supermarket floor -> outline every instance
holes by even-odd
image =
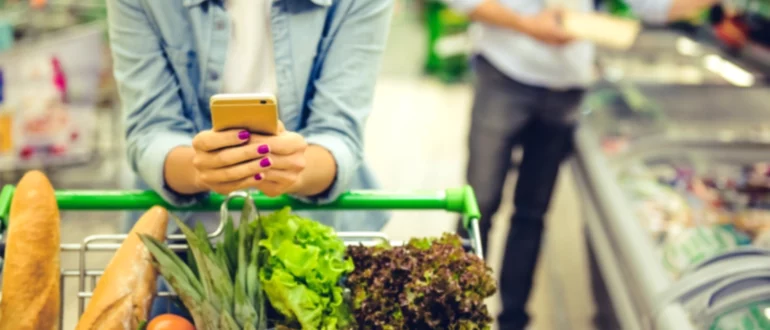
[[[393,29],[376,94],[374,111],[370,120],[366,138],[367,158],[380,178],[385,189],[407,190],[414,189],[441,189],[462,185],[466,160],[465,139],[468,126],[471,91],[468,85],[447,85],[422,77],[420,73],[424,38],[420,26],[400,13],[394,20]],[[588,287],[587,265],[575,188],[566,169],[559,183],[549,220],[550,225],[531,309],[535,315],[534,329],[557,329],[553,320],[560,317],[574,329],[590,329],[589,320],[593,310]],[[405,212],[396,214],[385,230],[392,239],[402,240],[414,236],[434,236],[454,228],[455,217],[441,213]],[[79,242],[88,235],[117,232],[116,213],[80,213],[68,212],[64,220],[63,241],[70,243]],[[109,183],[95,185],[99,187],[125,187],[125,183],[131,181],[131,174],[123,167],[114,175],[115,164],[122,164],[123,160],[115,160],[112,166],[103,166],[98,169],[76,169],[59,174],[62,181],[72,182],[72,186],[82,186],[81,182],[88,182],[101,175]],[[499,253],[507,228],[506,220],[512,206],[508,202],[500,210],[494,232],[493,248],[489,255],[496,266],[500,257]],[[66,282],[66,321],[64,329],[72,329],[77,305],[76,299],[77,277]],[[89,267],[102,267],[110,255],[98,255],[88,260]],[[554,310],[555,299],[565,300],[566,310]],[[497,312],[499,305],[495,296],[490,302],[493,314]],[[76,263],[74,256],[65,256],[63,262]],[[509,178],[507,191],[512,193],[513,175]],[[513,197],[507,196],[505,201],[511,201]],[[64,264],[73,267],[77,264]]]

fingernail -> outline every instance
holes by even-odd
[[[254,177],[255,180],[260,181],[264,178],[263,177],[261,173],[257,173]]]
[[[267,167],[271,165],[271,162],[269,158],[263,158],[260,162],[260,166],[264,168],[265,167]]]
[[[258,153],[263,155],[269,153],[270,150],[268,145],[264,144],[262,145],[260,145],[257,149]]]
[[[247,131],[243,130],[238,133],[238,138],[242,140],[246,140],[249,139],[250,135],[251,134]]]

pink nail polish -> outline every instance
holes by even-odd
[[[262,145],[260,145],[257,149],[258,153],[262,155],[269,153],[270,150],[268,145],[264,144]]]
[[[238,133],[238,138],[241,140],[245,140],[249,139],[250,135],[251,134],[247,131],[243,130]]]
[[[257,173],[254,177],[255,180],[260,181],[264,178],[263,177],[261,173]]]
[[[271,162],[269,158],[263,158],[260,162],[260,166],[264,168],[270,166],[271,164]]]

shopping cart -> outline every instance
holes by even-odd
[[[240,210],[245,203],[253,203],[258,210],[276,210],[288,206],[295,210],[442,210],[461,214],[465,226],[470,234],[469,245],[473,252],[483,259],[483,254],[478,226],[479,212],[474,193],[470,186],[437,191],[402,193],[392,193],[377,191],[358,191],[345,193],[333,203],[322,205],[307,204],[286,196],[272,198],[256,193],[235,192],[227,196],[212,194],[201,203],[188,207],[176,207],[167,203],[155,192],[143,191],[56,190],[57,203],[61,210],[101,211],[117,210],[115,211],[146,210],[157,204],[176,211],[214,211],[218,209],[225,216],[229,210]],[[77,266],[63,265],[61,276],[62,297],[60,326],[63,330],[65,314],[65,305],[72,301],[64,295],[65,281],[76,278],[78,282],[77,297],[78,305],[76,319],[81,315],[103,269],[89,269],[87,261],[89,254],[95,252],[116,251],[127,235],[94,235],[86,237],[81,244],[61,244],[62,254],[73,254],[77,256]],[[348,244],[371,244],[390,240],[383,232],[341,232],[337,234]],[[15,187],[7,184],[0,192],[0,221],[6,229],[9,221],[10,204]],[[188,246],[182,244],[170,243],[170,249],[177,251],[186,251]],[[220,224],[219,228],[209,234],[212,239],[222,234],[224,224]],[[182,241],[184,236],[171,235],[167,240],[171,242]],[[159,292],[158,296],[169,296],[170,292]],[[395,246],[403,242],[389,241]]]

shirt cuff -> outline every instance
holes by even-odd
[[[444,0],[450,7],[454,9],[465,13],[469,13],[476,9],[482,2],[484,0]]]
[[[293,195],[294,198],[307,203],[320,204],[325,204],[333,202],[343,193],[349,190],[351,180],[360,165],[359,159],[341,137],[330,134],[314,134],[305,137],[306,141],[309,145],[318,145],[328,150],[334,158],[336,163],[336,172],[335,179],[330,188],[322,194],[310,197]]]
[[[165,161],[170,151],[175,148],[181,146],[191,146],[192,142],[192,138],[183,134],[171,132],[153,133],[152,141],[137,160],[137,172],[147,185],[156,192],[167,202],[175,206],[181,207],[190,206],[197,203],[204,198],[206,194],[186,195],[179,194],[171,189],[166,183],[164,173]]]

